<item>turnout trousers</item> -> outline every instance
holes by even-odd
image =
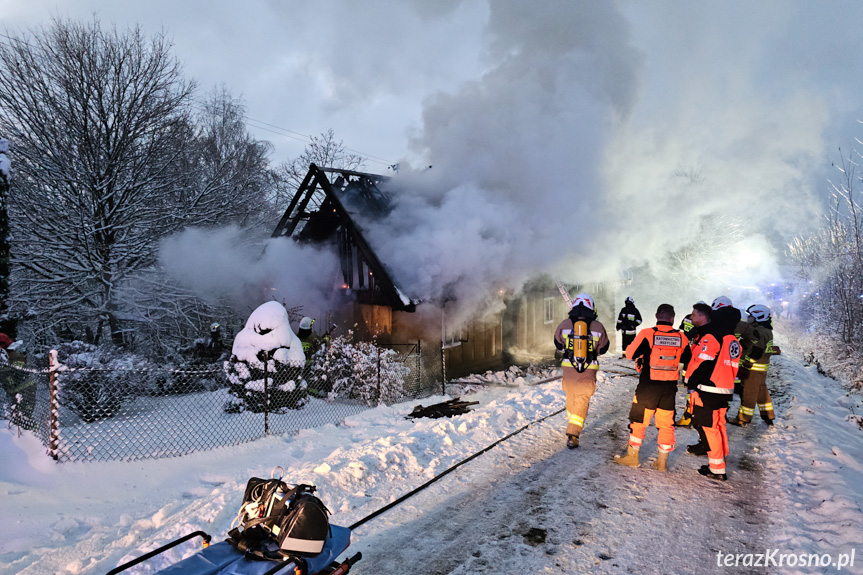
[[[639,449],[644,439],[646,429],[650,424],[651,418],[655,417],[655,424],[658,430],[658,449],[660,453],[669,453],[675,448],[674,415],[676,387],[676,381],[664,382],[656,382],[650,381],[638,383],[629,416],[630,424],[629,446]]]
[[[634,333],[630,334],[622,333],[622,352],[626,353],[625,352],[629,345],[635,340],[636,334]]]
[[[729,453],[728,440],[726,425],[726,415],[728,403],[727,399],[715,396],[715,394],[705,393],[698,391],[692,391],[693,403],[693,424],[700,428],[708,443],[708,466],[713,474],[726,474],[726,459]]]
[[[596,389],[596,369],[587,369],[584,373],[579,373],[572,367],[564,366],[562,386],[566,396],[567,427],[566,434],[570,436],[578,437],[583,429],[588,411],[590,400]]]
[[[754,410],[757,404],[761,418],[767,421],[773,421],[775,417],[772,400],[766,385],[767,370],[761,371],[751,370],[743,381],[743,392],[741,398],[741,402],[738,413],[738,420],[742,422],[750,422],[754,415]]]

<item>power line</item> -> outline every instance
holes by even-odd
[[[279,135],[288,137],[309,144],[313,142],[312,137],[260,120],[252,118],[244,114],[242,116],[247,123],[252,122],[251,126],[255,128]],[[389,167],[395,163],[380,157],[371,155],[345,146],[343,149],[356,153],[373,162],[382,164]],[[199,110],[208,111],[209,103],[195,98],[191,98]],[[264,126],[268,126],[276,130],[270,129]]]
[[[253,122],[258,125],[253,127],[302,141],[306,143],[312,143],[312,137],[286,128],[247,116],[243,113],[243,118],[248,122]],[[355,149],[344,147],[344,149],[358,154],[373,162],[380,163],[387,166],[392,166],[394,162],[378,156],[371,155]],[[208,106],[209,104],[199,99],[192,98],[192,100],[201,106]],[[268,126],[277,130],[277,132],[263,126]]]
[[[290,138],[308,144],[312,143],[312,137],[283,127],[260,120],[252,118],[244,114],[242,116],[248,125],[256,129],[268,132],[277,135]],[[384,158],[366,153],[349,147],[344,147],[345,150],[358,154],[362,156],[369,161],[381,164],[389,168],[396,164]],[[26,41],[19,38],[15,38],[0,32],[0,36],[14,42],[19,42],[31,48],[37,48]],[[199,110],[206,111],[207,102],[194,98],[189,99],[196,104]],[[0,42],[10,48],[13,46],[7,42]]]

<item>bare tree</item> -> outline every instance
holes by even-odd
[[[855,197],[856,185],[862,180],[855,172],[861,155],[853,150],[847,158],[843,157],[839,165],[834,165],[840,173],[839,182],[831,182],[831,202],[820,229],[812,234],[795,238],[788,247],[788,253],[798,268],[798,275],[813,287],[807,298],[805,317],[819,330],[831,335],[838,334],[844,343],[859,346],[863,345],[861,330],[863,322],[863,239],[863,219],[860,205]]]
[[[214,90],[202,101],[198,101],[198,111],[194,119],[200,131],[191,149],[191,154],[185,161],[184,171],[189,177],[187,184],[178,192],[182,195],[175,200],[185,210],[175,216],[181,221],[194,221],[198,225],[220,225],[231,223],[244,227],[255,227],[276,218],[267,197],[274,183],[267,157],[273,148],[269,142],[255,140],[248,132],[244,121],[245,105],[223,87]]]
[[[310,136],[311,141],[300,156],[282,163],[276,170],[277,183],[274,201],[275,205],[281,205],[283,209],[291,199],[301,184],[308,171],[310,164],[314,163],[316,166],[361,171],[365,168],[365,158],[360,155],[349,153],[341,140],[336,141],[333,130],[329,130],[318,137]]]

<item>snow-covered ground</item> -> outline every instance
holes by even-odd
[[[532,426],[451,473],[401,505],[356,529],[350,551],[364,554],[352,573],[806,573],[839,572],[835,567],[777,566],[781,555],[817,554],[819,562],[849,561],[853,551],[855,564],[843,566],[842,573],[863,573],[863,440],[861,396],[847,395],[840,383],[819,375],[780,337],[785,354],[774,359],[769,381],[780,420],[771,429],[759,422],[745,429],[730,427],[729,482],[715,483],[695,473],[704,460],[685,454],[685,446],[697,440],[693,430],[678,430],[678,449],[672,454],[666,475],[649,468],[655,452],[655,431],[648,433],[640,470],[614,465],[611,455],[625,451],[628,411],[636,381],[626,360],[605,359],[580,449],[564,448],[565,415],[559,414]],[[0,431],[0,574],[99,573],[198,528],[223,538],[236,512],[248,477],[268,477],[273,466],[283,466],[287,481],[314,483],[337,524],[350,525],[503,436],[565,406],[559,381],[536,384],[540,376],[506,382],[498,387],[453,386],[451,392],[478,403],[471,412],[448,419],[404,419],[418,401],[367,410],[337,425],[177,458],[153,461],[54,464],[32,435]],[[149,574],[200,549],[190,542],[129,572]],[[767,553],[771,567],[749,566]],[[425,405],[449,398],[435,397],[421,401]]]

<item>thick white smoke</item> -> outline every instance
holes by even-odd
[[[787,240],[817,223],[831,155],[856,126],[863,61],[848,52],[862,9],[858,3],[750,2],[643,4],[564,0],[536,3],[509,0],[379,1],[301,6],[270,4],[271,15],[255,19],[288,32],[277,37],[293,40],[283,56],[251,79],[272,83],[248,93],[292,93],[294,117],[311,118],[325,111],[326,123],[306,128],[312,134],[330,126],[354,148],[377,151],[376,141],[399,124],[412,135],[408,163],[433,169],[400,171],[396,209],[382,227],[368,229],[369,236],[404,291],[413,297],[454,300],[471,312],[487,304],[487,293],[517,290],[525,279],[543,271],[571,283],[616,280],[624,269],[648,266],[657,285],[643,287],[644,294],[664,293],[677,270],[669,268],[669,256],[689,241],[701,246],[703,258],[695,270],[706,293],[681,295],[677,303],[710,298],[732,287],[753,285],[774,277]],[[727,223],[743,235],[724,238]],[[423,108],[415,126],[410,122],[421,101]],[[375,28],[383,34],[359,34]]]
[[[160,251],[160,264],[171,278],[197,295],[211,302],[221,301],[244,313],[267,301],[284,301],[289,307],[302,306],[305,313],[317,316],[329,309],[333,287],[336,283],[338,266],[337,254],[331,251],[300,245],[287,238],[276,238],[268,240],[262,253],[260,243],[247,241],[236,227],[215,229],[191,228],[163,240]]]
[[[596,217],[605,211],[601,166],[603,154],[617,123],[628,115],[635,93],[638,55],[629,45],[629,26],[610,4],[561,1],[536,6],[515,1],[489,3],[489,19],[485,35],[487,72],[453,92],[436,94],[425,102],[422,135],[412,143],[427,159],[432,169],[400,178],[395,211],[372,235],[384,261],[396,268],[396,278],[406,278],[405,290],[417,297],[454,300],[456,306],[479,312],[489,292],[517,290],[528,277],[555,268],[569,281],[596,281],[616,276],[615,265],[596,267],[607,248],[600,245],[604,224]]]
[[[848,110],[821,81],[839,81],[799,63],[800,50],[781,51],[821,25],[811,8],[795,4],[777,20],[774,7],[730,6],[718,14],[700,6],[629,7],[626,15],[609,3],[559,1],[538,6],[516,1],[491,1],[484,41],[485,73],[458,88],[430,96],[424,103],[423,128],[412,144],[433,169],[401,176],[396,212],[374,234],[384,261],[396,268],[407,292],[422,298],[454,299],[475,312],[491,289],[517,290],[527,277],[544,271],[569,282],[615,281],[624,269],[648,266],[657,285],[632,287],[652,295],[669,291],[669,275],[679,273],[670,254],[693,242],[702,252],[694,286],[703,294],[678,293],[679,302],[691,302],[776,279],[783,243],[812,224],[819,209],[814,176],[823,166],[824,132],[835,120],[835,110]]]

